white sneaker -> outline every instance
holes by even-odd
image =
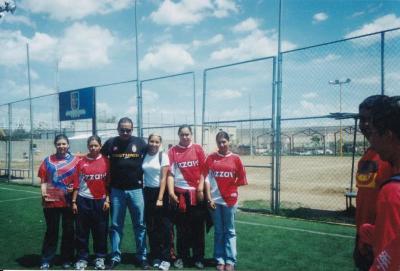
[[[75,266],[75,270],[85,270],[85,269],[87,266],[88,262],[85,260],[78,260],[80,261],[76,262]]]
[[[152,263],[153,268],[157,268],[156,269],[160,266],[161,261],[158,259],[154,259]]]
[[[96,258],[95,261],[95,269],[98,270],[105,270],[105,259],[103,258]]]
[[[174,263],[174,267],[178,269],[183,269],[184,266],[183,261],[183,260],[179,258],[180,259],[177,259]]]
[[[163,270],[168,271],[170,267],[170,263],[167,261],[162,261],[159,266],[158,268],[159,270]]]

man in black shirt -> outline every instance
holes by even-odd
[[[128,207],[132,221],[133,229],[135,234],[136,250],[136,256],[141,265],[142,269],[149,269],[146,252],[146,229],[144,219],[143,180],[142,162],[146,149],[146,144],[143,139],[133,136],[132,137],[133,123],[131,119],[124,117],[118,121],[118,130],[119,136],[108,139],[103,146],[101,151],[103,155],[108,156],[110,160],[110,173],[111,177],[110,188],[111,210],[111,227],[110,231],[111,247],[111,255],[110,270],[121,262],[121,254],[120,245],[123,234],[123,228],[126,212],[126,208]]]

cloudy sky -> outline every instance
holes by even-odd
[[[278,0],[138,0],[137,6],[139,70],[140,78],[145,79],[193,71],[195,76],[194,83],[192,74],[143,83],[144,121],[151,124],[191,122],[193,107],[193,84],[196,86],[197,112],[200,117],[204,69],[216,66],[258,58],[274,56],[277,50],[278,24]],[[32,90],[32,97],[63,91],[136,79],[134,9],[134,0],[17,0],[17,11],[13,14],[8,14],[0,20],[0,104],[28,98],[26,44],[29,43]],[[343,111],[353,111],[363,98],[380,90],[380,39],[374,36],[313,49],[285,54],[283,60],[283,115],[287,117],[318,115],[338,111],[338,89],[326,83],[333,79],[351,78],[352,82],[347,86],[343,86]],[[400,0],[282,0],[282,50],[286,51],[393,28],[400,27]],[[248,117],[267,117],[271,116],[272,58],[247,64],[209,71],[207,75],[207,120],[242,119]],[[136,106],[136,84],[130,83],[97,88],[97,115],[102,118],[126,115],[135,118]],[[388,58],[385,78],[388,91],[394,93],[393,82],[400,78],[397,52],[400,48],[398,31],[386,35],[387,48],[385,52]],[[52,112],[58,109],[53,96],[34,101],[35,123],[46,120],[53,121],[58,118]],[[27,115],[27,102],[14,105],[13,114],[22,113],[20,120],[24,122]],[[2,124],[8,122],[4,119],[6,107],[1,105]]]

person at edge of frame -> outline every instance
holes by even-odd
[[[107,252],[108,219],[110,206],[109,195],[109,162],[107,158],[100,153],[101,145],[101,140],[96,134],[87,138],[87,146],[89,153],[85,156],[83,156],[77,166],[77,173],[74,182],[74,190],[72,198],[72,209],[77,218],[76,229],[76,241],[77,259],[75,266],[75,270],[83,270],[88,266],[89,256],[89,236],[91,231],[93,239],[93,248],[95,256],[94,264],[95,270],[103,270],[106,268],[105,263]]]
[[[218,151],[208,155],[205,164],[204,173],[205,178],[206,195],[214,223],[214,257],[217,263],[216,269],[219,271],[234,271],[237,263],[236,234],[235,227],[235,214],[237,209],[238,193],[238,186],[247,185],[246,173],[242,162],[239,156],[231,152],[229,148],[229,137],[228,133],[224,131],[219,131],[216,136],[216,142],[218,147]]]
[[[380,155],[381,159],[390,163],[392,167],[392,176],[381,184],[377,199],[376,212],[376,218],[374,224],[366,223],[360,227],[360,241],[372,245],[374,257],[374,261],[370,269],[372,271],[389,271],[400,270],[400,171],[400,96],[395,96],[381,100],[373,105],[372,112],[372,122],[370,136],[371,147]]]
[[[202,270],[204,266],[205,238],[205,224],[207,212],[207,207],[204,201],[204,178],[202,172],[205,161],[205,153],[200,145],[192,143],[192,130],[190,126],[185,124],[178,127],[179,143],[168,150],[168,154],[170,162],[170,167],[167,182],[171,205],[172,213],[172,220],[176,227],[177,237],[177,258],[174,263],[175,268],[180,269],[187,267],[194,262],[195,267]],[[192,258],[190,255],[190,248],[192,248]]]
[[[102,154],[109,158],[110,162],[110,189],[111,211],[111,224],[110,229],[111,251],[109,268],[113,269],[121,262],[122,258],[120,246],[122,240],[124,223],[127,207],[130,213],[133,229],[135,235],[136,253],[136,259],[140,265],[141,269],[148,270],[150,267],[147,260],[146,239],[146,228],[144,218],[143,176],[142,164],[147,145],[143,139],[132,135],[133,127],[133,123],[130,118],[124,117],[119,120],[117,129],[119,136],[111,138],[106,141],[101,150]]]
[[[169,209],[168,194],[166,191],[166,183],[169,166],[169,159],[167,154],[161,150],[162,140],[161,136],[156,134],[150,134],[148,138],[148,148],[142,166],[144,173],[144,188],[145,210],[145,218],[150,250],[150,256],[153,268],[161,270],[169,270],[171,259],[170,254],[171,244],[170,240],[171,224],[169,216]]]
[[[60,222],[62,219],[62,230],[61,251],[62,265],[63,269],[71,269],[75,251],[74,244],[75,237],[74,216],[71,207],[71,201],[73,189],[73,181],[79,159],[69,152],[69,140],[67,136],[63,134],[58,134],[54,140],[54,145],[56,149],[56,153],[46,157],[39,167],[38,176],[41,181],[41,191],[43,210],[46,223],[46,230],[43,242],[42,249],[41,264],[40,269],[44,270],[48,270],[53,263],[57,248]]]
[[[362,224],[369,223],[374,223],[376,215],[376,205],[379,188],[382,182],[390,177],[392,173],[391,165],[387,162],[382,160],[377,152],[373,148],[368,147],[359,161],[356,176],[356,186],[358,190],[356,198],[356,212],[355,216],[356,226],[356,236],[355,247],[353,253],[353,257],[355,265],[359,270],[366,271],[370,268],[373,262],[373,256],[372,247],[365,244],[363,245],[359,244],[359,231]],[[366,98],[359,106],[359,129],[368,141],[370,137],[370,124],[372,120],[371,111],[374,105],[382,99],[387,99],[387,96],[383,95],[374,95]]]

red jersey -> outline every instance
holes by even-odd
[[[179,188],[191,190],[198,188],[200,177],[202,173],[205,161],[205,155],[203,150],[201,146],[197,144],[190,144],[187,148],[179,145],[176,145],[169,150],[168,154],[170,162],[170,171],[174,178],[174,185]]]
[[[400,181],[393,181],[384,185],[381,189],[379,193],[377,201],[376,214],[375,228],[374,232],[373,243],[374,255],[379,255],[388,245],[392,241],[399,236],[400,232]]]
[[[215,203],[231,207],[237,203],[238,197],[238,192],[237,187],[243,185],[247,185],[247,182],[245,170],[241,160],[237,154],[230,153],[225,156],[216,152],[209,155],[206,160],[204,171],[204,175],[207,176],[206,181],[210,183],[212,199]]]
[[[94,199],[104,199],[106,196],[107,187],[109,182],[109,162],[107,158],[100,154],[97,158],[93,159],[86,156],[82,158],[78,164],[77,169],[78,173],[75,179],[74,187],[79,187],[78,195],[85,198]]]
[[[39,167],[38,176],[41,180],[41,183],[46,183],[46,192],[48,196],[48,200],[42,202],[44,208],[68,207],[71,204],[67,198],[69,194],[66,189],[73,186],[74,178],[76,178],[76,167],[80,159],[68,153],[64,158],[60,159],[55,155],[51,155],[45,159]]]
[[[370,271],[396,271],[400,270],[400,235],[398,235],[395,239],[390,242],[375,259]]]
[[[358,163],[358,169],[356,175],[356,186],[358,189],[356,200],[356,221],[357,231],[359,231],[360,226],[365,223],[375,224],[376,208],[376,203],[380,185],[385,180],[389,179],[392,174],[392,170],[389,163],[381,160],[378,154],[372,149],[368,148]]]

